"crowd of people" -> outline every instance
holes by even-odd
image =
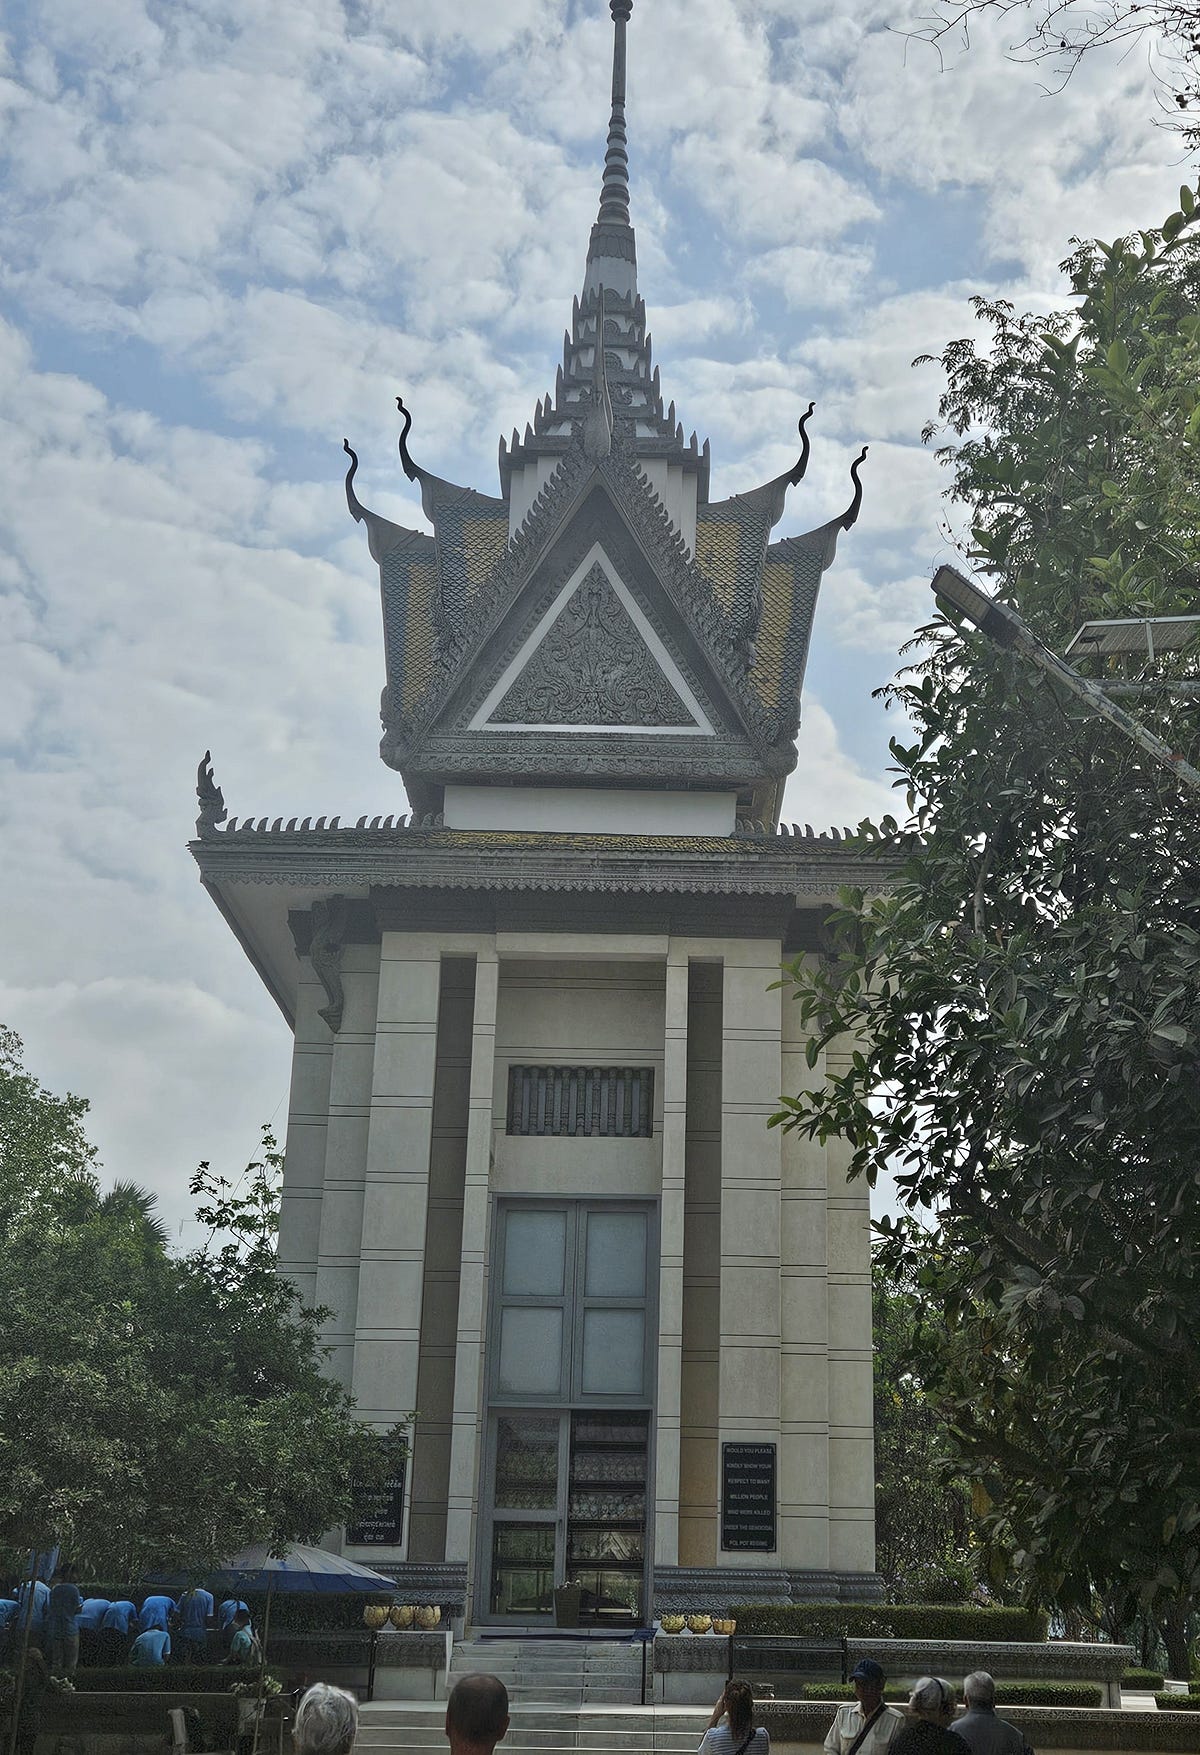
[[[153,1590],[139,1602],[82,1596],[70,1567],[63,1567],[50,1586],[35,1582],[27,1621],[35,1674],[72,1676],[81,1657],[101,1662],[160,1666],[171,1656],[190,1664],[220,1659],[235,1665],[262,1665],[262,1655],[246,1603],[229,1596],[218,1604],[210,1591],[195,1586],[176,1598]],[[884,1702],[885,1674],[880,1664],[868,1656],[850,1672],[856,1700],[839,1708],[824,1741],[825,1755],[1033,1755],[1020,1729],[995,1715],[995,1681],[984,1671],[968,1674],[962,1686],[966,1712],[958,1719],[955,1689],[941,1677],[922,1677],[911,1691],[905,1713]],[[444,1727],[451,1755],[491,1755],[509,1728],[509,1702],[504,1684],[495,1676],[475,1674],[462,1677],[450,1693]],[[324,1682],[307,1689],[297,1705],[293,1728],[294,1755],[351,1755],[358,1728],[358,1703],[352,1694]],[[755,1722],[755,1694],[745,1681],[729,1680],[717,1701],[697,1755],[769,1755],[769,1733]],[[0,1602],[0,1640],[23,1639],[31,1587],[27,1582]]]
[[[211,1592],[199,1586],[187,1589],[177,1597],[153,1589],[119,1601],[81,1593],[72,1566],[63,1566],[49,1583],[24,1581],[10,1594],[0,1598],[0,1664],[8,1660],[23,1644],[27,1618],[31,1646],[42,1653],[52,1675],[72,1678],[79,1664],[158,1667],[171,1660],[181,1664],[227,1663],[247,1666],[261,1664],[262,1656],[246,1602],[230,1596],[218,1603]]]

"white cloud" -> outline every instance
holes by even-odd
[[[5,1008],[44,1080],[88,1093],[109,1169],[152,1181],[180,1211],[182,1181],[203,1152],[238,1166],[284,1091],[287,1032],[198,883],[186,852],[196,760],[211,745],[231,813],[356,815],[403,809],[400,781],[376,757],[382,658],[374,571],[341,499],[342,433],[360,449],[362,497],[407,524],[423,520],[395,457],[397,390],[414,408],[413,454],[439,472],[492,489],[496,441],[551,383],[599,192],[611,37],[606,7],[545,0],[451,0],[421,8],[378,0],[47,0],[0,31],[0,469],[1,820],[4,831]],[[821,827],[888,810],[884,725],[866,699],[924,609],[945,482],[917,438],[937,399],[937,372],[912,373],[909,360],[970,329],[969,291],[1005,292],[1023,306],[1062,296],[1055,267],[1072,231],[1110,233],[1165,213],[1179,178],[1138,65],[1103,66],[1052,101],[992,36],[943,76],[895,33],[892,0],[842,0],[798,10],[790,0],[640,0],[630,31],[630,145],[641,276],[667,396],[714,447],[713,493],[750,488],[795,460],[797,415],[815,397],[812,465],[778,532],[802,530],[844,509],[850,457],[869,439],[864,509],[824,587],[789,816]]]

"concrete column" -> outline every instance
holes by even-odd
[[[347,1389],[352,1385],[362,1226],[364,1177],[371,1096],[379,970],[379,946],[351,944],[343,951],[341,976],[344,993],[343,1023],[332,1043],[324,1180],[319,1236],[316,1295],[318,1304],[332,1311],[321,1334],[329,1351],[328,1370]]]
[[[358,1304],[355,1328],[353,1390],[361,1417],[382,1427],[409,1418],[416,1409],[440,978],[441,944],[433,935],[387,930],[382,940],[375,1047],[363,1196]]]
[[[830,1564],[829,1511],[829,1408],[826,1148],[819,1142],[788,1133],[782,1137],[781,1260],[782,1323],[782,1447],[780,1461],[780,1559],[785,1568],[826,1571]],[[801,1028],[799,1007],[785,987],[782,997],[783,1091],[790,1095],[824,1082],[824,1057],[810,1070],[806,1059],[807,1033]]]
[[[468,1614],[473,1593],[480,1438],[482,1425],[484,1325],[487,1302],[487,1248],[490,1219],[490,1172],[499,966],[494,939],[477,948],[471,1058],[469,1113],[467,1140],[445,1555],[449,1562],[468,1562]]]
[[[687,1098],[688,992],[689,965],[686,951],[671,947],[666,965],[658,1318],[659,1338],[657,1375],[654,1558],[657,1565],[676,1565],[679,1559],[680,1445]]]
[[[874,1538],[873,1357],[870,1256],[870,1189],[862,1179],[849,1183],[845,1177],[852,1150],[842,1141],[831,1140],[827,1147],[827,1227],[829,1327],[829,1417],[830,1567],[841,1572],[873,1572],[875,1563]],[[851,1049],[838,1046],[827,1051],[827,1063],[832,1076],[845,1071]]]
[[[782,953],[778,940],[735,940],[728,943],[724,964],[722,1043],[722,1139],[719,1418],[719,1442],[780,1442],[780,1261],[781,1161],[780,1135],[766,1124],[778,1106],[781,1083],[781,994],[769,988],[778,979]],[[718,1529],[718,1565],[772,1564],[778,1554],[721,1551]]]
[[[293,1281],[305,1305],[315,1305],[333,1048],[333,1035],[318,1010],[327,1000],[306,956],[299,959],[300,968],[278,1239],[278,1271]]]

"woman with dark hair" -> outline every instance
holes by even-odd
[[[754,1726],[754,1697],[750,1686],[743,1681],[730,1680],[715,1704],[709,1725],[699,1747],[701,1755],[769,1755],[769,1737],[765,1728]]]
[[[961,1755],[962,1741],[948,1728],[955,1718],[956,1698],[953,1687],[941,1677],[923,1677],[914,1686],[909,1698],[906,1723],[892,1740],[889,1755]]]

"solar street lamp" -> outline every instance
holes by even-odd
[[[1200,771],[1111,699],[1100,685],[1081,674],[1041,643],[1014,609],[991,596],[955,568],[944,564],[935,574],[930,585],[935,594],[999,646],[1014,649],[1083,702],[1088,710],[1107,720],[1190,787],[1200,791]],[[1197,618],[1162,618],[1169,623],[1192,623]],[[1158,650],[1162,650],[1165,630],[1161,630]]]

